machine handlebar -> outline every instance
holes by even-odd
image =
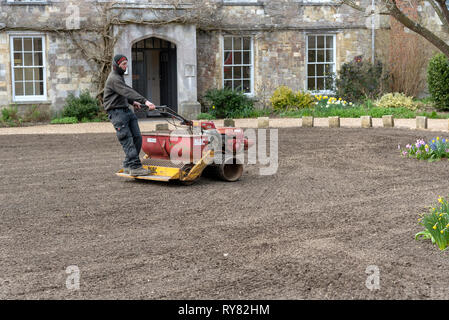
[[[181,123],[181,124],[191,126],[193,126],[193,122],[192,121],[187,119],[180,115],[170,108],[165,105],[161,105],[163,106],[156,106],[156,108],[155,110],[159,111],[161,113],[166,114],[182,122]],[[144,105],[145,104],[140,104],[141,109],[145,109],[149,110],[148,106]]]

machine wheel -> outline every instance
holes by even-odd
[[[198,177],[193,180],[188,181],[184,181],[180,180],[179,181],[181,185],[188,186],[193,184],[197,181],[198,181],[201,176],[200,174]],[[192,164],[187,164],[182,168],[182,172],[188,174],[188,172],[192,169],[194,165]]]
[[[216,165],[212,165],[216,175],[222,180],[230,182],[234,182],[240,179],[243,173],[243,164],[239,163],[236,162],[235,158],[228,158],[221,164]]]

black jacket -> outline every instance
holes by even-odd
[[[122,75],[118,74],[114,69],[109,75],[107,79],[105,84],[104,95],[104,108],[106,111],[118,108],[128,108],[129,104],[133,104],[134,100],[142,104],[146,103],[147,99],[142,96],[138,93],[132,88],[126,84],[124,79]]]

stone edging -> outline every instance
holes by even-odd
[[[259,117],[261,118],[243,119],[234,119],[235,126],[245,128],[275,128],[298,127],[326,127],[337,128],[341,127],[346,128],[362,128],[362,118],[341,118],[337,117],[321,118],[306,117],[300,118],[277,118]],[[114,133],[112,125],[108,122],[102,122],[100,123],[62,124],[58,125],[45,125],[22,127],[0,128],[0,135],[21,134],[71,134],[94,133]],[[426,129],[430,131],[449,131],[449,119],[419,119],[424,117],[418,117],[415,119],[394,119],[394,128],[407,129]],[[140,120],[139,125],[142,132],[151,131],[156,130],[156,125],[167,124],[166,120]],[[367,123],[366,127],[371,128],[389,127],[384,118],[364,118]],[[213,120],[217,126],[224,126],[224,120]],[[170,123],[169,129],[175,129]]]

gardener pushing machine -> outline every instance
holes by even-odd
[[[104,91],[104,107],[108,114],[109,119],[113,125],[116,131],[117,137],[122,146],[126,156],[123,163],[124,171],[132,176],[137,176],[148,175],[148,171],[143,168],[139,156],[142,144],[142,138],[136,115],[128,108],[130,103],[137,109],[141,108],[140,104],[144,104],[151,110],[156,109],[155,105],[142,96],[124,82],[123,75],[127,68],[128,59],[123,55],[119,54],[113,58],[113,68],[106,81]]]

